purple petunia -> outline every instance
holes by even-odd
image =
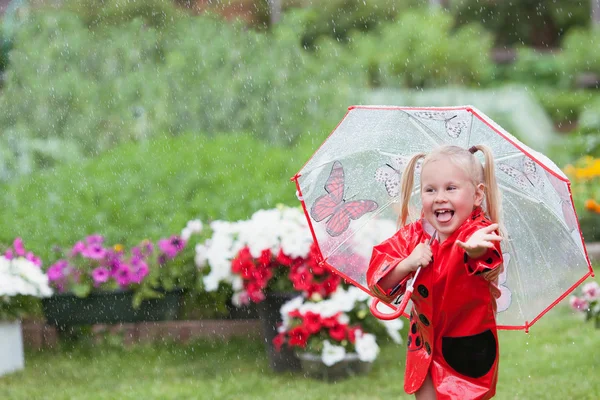
[[[51,265],[47,272],[48,277],[49,281],[56,281],[60,280],[65,277],[64,276],[63,270],[67,267],[68,263],[64,260],[60,260],[55,263]]]
[[[13,245],[13,247],[15,251],[16,256],[21,257],[25,256],[26,252],[24,247],[22,239],[19,237],[18,237],[14,240]]]
[[[110,272],[107,268],[103,267],[97,267],[99,268],[95,268],[92,272],[92,277],[94,281],[95,286],[99,286],[99,285],[108,281],[110,277]]]
[[[174,235],[167,239],[163,239],[159,240],[158,245],[161,252],[167,256],[167,258],[172,259],[185,247],[186,243],[180,236]]]
[[[131,271],[130,266],[124,263],[121,263],[117,269],[114,273],[114,277],[117,282],[121,287],[125,287],[132,281],[131,276]]]

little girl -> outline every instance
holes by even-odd
[[[428,154],[417,154],[412,157],[402,177],[400,227],[396,234],[374,248],[367,275],[367,281],[370,288],[379,298],[389,303],[404,292],[407,282],[419,267],[423,267],[415,283],[415,291],[411,298],[414,306],[410,314],[410,320],[404,389],[418,399],[488,399],[494,396],[498,373],[498,343],[495,317],[496,299],[500,292],[495,284],[502,269],[501,241],[500,198],[494,172],[494,160],[490,149],[479,144],[468,150],[453,146],[443,146]],[[415,166],[422,157],[421,194],[422,208],[421,219],[407,225],[408,206],[413,186]],[[484,152],[485,168],[473,154],[478,151]]]

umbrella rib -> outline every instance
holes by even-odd
[[[536,240],[534,242],[539,251],[543,259],[544,264],[546,267],[549,263],[545,256],[545,253]],[[526,220],[523,216],[519,210],[515,205],[510,199],[506,198],[507,202],[510,203],[514,210],[524,222]],[[523,284],[518,270],[516,268],[519,285],[523,293],[526,293],[523,289]],[[534,233],[531,229],[528,224],[524,224],[522,225],[529,231],[531,239],[535,237]],[[515,262],[517,262],[518,254],[512,245],[509,239],[509,244],[513,250],[513,254],[511,256],[515,258]],[[553,281],[555,279],[554,275],[550,269],[546,268]],[[518,308],[521,308],[520,303]]]
[[[414,126],[426,137],[433,143],[436,148],[439,144],[438,142],[433,139],[429,133],[425,131],[422,126],[420,126],[418,122],[414,120],[412,116],[409,117],[409,122]]]
[[[539,200],[525,194],[498,182],[498,186],[502,189],[512,193],[518,196],[534,203],[537,204],[544,203]]]

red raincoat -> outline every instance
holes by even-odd
[[[495,393],[498,370],[498,345],[494,306],[495,300],[490,291],[490,282],[484,279],[480,274],[501,265],[503,260],[498,242],[482,256],[476,259],[470,259],[462,248],[454,244],[457,239],[466,242],[475,231],[491,224],[479,206],[456,231],[441,244],[436,239],[431,245],[433,257],[432,263],[421,271],[415,284],[415,290],[411,298],[414,306],[410,314],[410,326],[407,341],[407,356],[404,389],[409,394],[416,392],[422,385],[429,372],[439,400],[446,399],[490,399]],[[367,282],[372,292],[388,303],[404,292],[408,280],[413,277],[413,272],[392,289],[385,290],[378,285],[379,280],[392,270],[399,262],[408,256],[419,243],[428,241],[433,232],[429,224],[421,220],[401,228],[392,238],[374,247],[367,275]]]

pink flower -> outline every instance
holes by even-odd
[[[106,250],[103,248],[101,244],[95,244],[89,245],[89,246],[82,250],[81,255],[87,258],[98,260],[104,258],[106,254]]]
[[[22,257],[26,254],[22,239],[19,237],[18,237],[14,240],[13,245],[14,249],[17,256]]]
[[[14,254],[11,248],[10,248],[6,250],[4,255],[6,259],[11,260],[14,258]]]
[[[588,309],[589,308],[589,304],[588,303],[585,299],[576,297],[577,296],[571,296],[569,302],[571,307],[575,310],[580,311],[584,311]]]
[[[61,260],[51,265],[47,272],[48,278],[51,281],[56,281],[60,280],[64,277],[63,270],[67,265],[67,261]]]
[[[173,235],[168,239],[162,239],[158,241],[158,246],[162,253],[164,253],[167,257],[171,259],[175,257],[185,246],[186,242],[177,235]]]
[[[42,262],[40,258],[36,256],[31,252],[27,252],[27,253],[25,258],[29,261],[30,261],[35,265],[39,267],[43,266],[42,265]]]
[[[115,271],[114,275],[115,279],[120,286],[123,287],[127,286],[131,281],[131,272],[130,268],[126,263],[125,265],[124,263],[119,265],[118,269]]]
[[[143,281],[144,278],[148,275],[149,271],[148,265],[140,259],[136,259],[138,260],[133,260],[132,264],[133,270],[130,277],[132,282],[139,284]]]
[[[597,282],[593,281],[584,285],[582,288],[583,295],[586,300],[590,302],[600,299],[600,286]]]
[[[103,267],[99,267],[94,269],[92,273],[92,277],[94,281],[94,284],[97,286],[108,281],[110,277],[110,273],[109,270]]]
[[[71,256],[75,256],[75,255],[79,254],[86,249],[86,246],[84,242],[80,241],[79,241],[75,243],[71,250]]]

